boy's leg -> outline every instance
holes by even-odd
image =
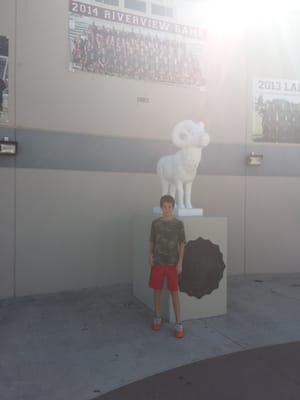
[[[160,313],[161,315],[160,306],[160,298],[161,290],[157,289],[154,289],[153,294],[154,292],[154,300],[155,316],[153,320],[152,327],[153,330],[158,331],[160,330],[161,326],[161,318]]]
[[[153,330],[160,330],[161,322],[161,310],[160,305],[161,301],[161,291],[163,287],[164,277],[164,271],[163,267],[159,266],[152,266],[151,270],[149,283],[149,287],[153,289],[153,299],[155,314],[155,316],[153,320],[152,327]]]
[[[171,294],[173,307],[175,315],[176,321],[177,324],[181,323],[180,307],[179,296],[179,292],[177,291],[170,291]]]
[[[184,331],[183,326],[181,322],[180,308],[179,295],[179,291],[172,291],[170,292],[171,294],[172,300],[175,316],[176,317],[175,334],[176,338],[183,338],[184,336]]]
[[[157,317],[161,317],[161,307],[160,309],[161,290],[154,289],[153,291],[154,295],[154,302],[155,316]]]

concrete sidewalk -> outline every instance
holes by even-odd
[[[228,315],[219,317],[185,322],[186,337],[182,340],[176,340],[173,336],[172,325],[165,323],[161,332],[152,332],[149,328],[152,312],[132,296],[131,287],[122,285],[42,296],[36,296],[0,301],[0,400],[87,400],[133,381],[179,366],[199,360],[254,347],[300,340],[300,274],[294,275],[253,275],[245,277],[238,276],[230,277],[228,281]]]

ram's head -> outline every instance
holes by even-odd
[[[185,120],[180,122],[175,126],[173,130],[172,137],[173,144],[177,147],[181,148],[186,147],[204,147],[208,145],[210,140],[208,133],[205,130],[205,126],[203,122],[199,122],[197,123],[191,120]]]

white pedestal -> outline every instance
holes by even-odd
[[[184,208],[179,208],[175,207],[173,214],[173,215],[177,217],[178,216],[203,216],[203,209],[199,208],[190,208],[192,209]],[[158,217],[162,215],[162,211],[160,207],[154,207],[153,210],[153,215]]]
[[[153,310],[153,291],[148,286],[150,267],[148,264],[149,244],[150,229],[152,220],[157,217],[150,215],[135,220],[133,226],[133,291],[135,296]],[[225,314],[227,311],[227,268],[225,268],[219,287],[210,294],[204,296],[200,299],[189,296],[187,294],[180,292],[180,299],[182,320],[209,317]],[[227,219],[218,217],[203,217],[191,216],[189,217],[179,217],[184,223],[187,241],[196,239],[199,237],[210,240],[219,246],[226,266],[227,259]],[[170,296],[167,290],[162,292],[161,304],[162,317],[172,322],[175,320]]]

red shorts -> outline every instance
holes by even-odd
[[[149,282],[149,287],[156,290],[160,290],[163,289],[164,284],[164,280],[165,274],[167,278],[168,290],[171,291],[177,291],[179,290],[178,281],[178,277],[176,265],[152,265],[151,270]]]

